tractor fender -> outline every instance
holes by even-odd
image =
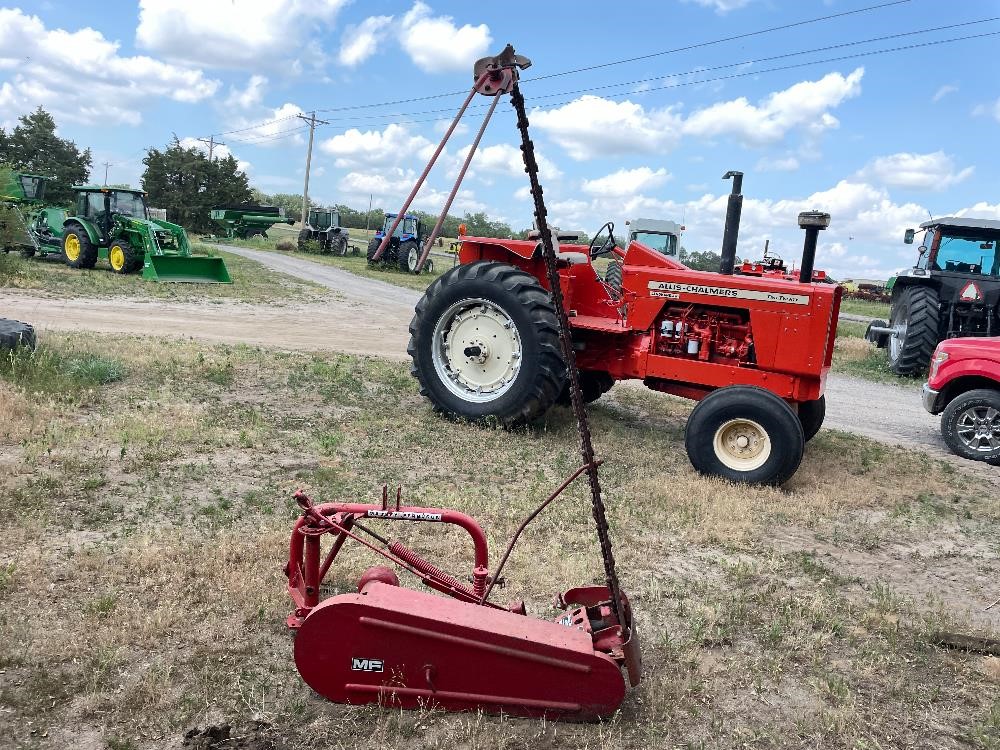
[[[94,226],[89,222],[79,217],[69,217],[64,221],[63,228],[64,236],[67,230],[79,227],[83,229],[87,235],[91,243],[95,245],[100,245],[99,236]]]
[[[908,289],[917,286],[934,286],[931,282],[931,278],[929,275],[925,276],[905,275],[901,274],[894,278],[891,290],[891,303],[895,303],[904,292]]]

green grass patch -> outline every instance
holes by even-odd
[[[123,275],[112,272],[106,261],[101,261],[92,269],[73,269],[64,264],[60,256],[25,258],[15,254],[0,255],[0,288],[42,291],[61,297],[118,297],[145,298],[179,301],[209,300],[275,304],[291,300],[298,302],[324,296],[327,292],[325,287],[271,270],[256,262],[221,250],[217,247],[195,242],[193,248],[195,255],[223,258],[233,280],[232,284],[169,283],[144,281],[139,273]]]
[[[862,300],[850,299],[844,298],[841,304],[841,312],[873,318],[877,318],[888,320],[889,316],[890,305],[886,303],[882,303]]]
[[[122,361],[102,354],[79,350],[53,349],[41,344],[35,351],[23,347],[4,353],[0,358],[0,377],[19,386],[32,393],[39,394],[77,396],[81,391],[111,384],[123,380],[128,374],[128,368]]]

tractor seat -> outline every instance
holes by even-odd
[[[552,240],[553,246],[556,256],[557,262],[572,266],[572,265],[585,264],[589,262],[589,258],[586,253],[576,252],[565,252],[560,250],[559,240],[574,240],[578,239],[578,235],[562,235],[552,231]],[[532,230],[528,235],[528,240],[537,240],[535,251],[539,257],[542,253],[543,247],[538,230]]]

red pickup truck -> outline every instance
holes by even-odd
[[[928,380],[923,387],[923,403],[926,410],[933,414],[942,413],[941,428],[944,439],[953,452],[966,458],[983,461],[1000,466],[1000,337],[950,338],[939,343],[932,357]]]

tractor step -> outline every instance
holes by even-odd
[[[145,260],[142,278],[151,281],[180,283],[233,283],[223,258],[170,255],[147,255]]]

